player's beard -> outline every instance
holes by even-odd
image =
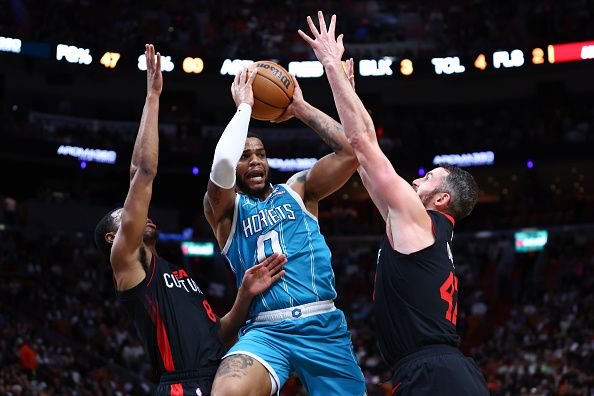
[[[143,242],[148,246],[155,246],[158,239],[158,231],[155,229],[148,227],[145,230],[143,237]]]
[[[434,196],[438,193],[436,188],[433,190],[429,192],[426,192],[419,194],[419,198],[420,198],[425,208],[429,207],[428,206],[431,202]]]
[[[271,188],[270,178],[270,174],[271,173],[267,172],[264,187],[255,189],[249,187],[244,181],[241,177],[236,177],[236,183],[237,187],[241,193],[251,196],[255,197],[260,198],[264,197]]]

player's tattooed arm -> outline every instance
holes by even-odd
[[[322,113],[321,115],[313,111],[312,114],[308,114],[303,117],[302,121],[319,135],[326,144],[337,154],[344,150],[345,145],[350,148],[344,134],[344,129],[341,124],[334,120],[330,117]]]
[[[316,206],[318,201],[338,190],[352,175],[358,167],[358,162],[356,156],[345,135],[343,126],[326,114],[311,105],[307,104],[301,112],[296,115],[299,119],[315,131],[334,152],[329,154],[317,161],[311,169],[305,173],[298,173],[287,182],[302,196],[311,213],[317,212]]]

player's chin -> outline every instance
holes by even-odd
[[[256,181],[248,181],[247,185],[250,190],[256,192],[263,192],[264,188],[265,190],[266,184],[265,179],[261,180],[263,181],[254,182]]]
[[[158,238],[158,231],[154,228],[146,226],[143,237],[145,244],[155,244]]]

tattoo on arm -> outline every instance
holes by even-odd
[[[339,153],[343,148],[341,144],[336,140],[335,135],[338,134],[344,134],[344,129],[342,125],[336,121],[331,119],[331,121],[325,120],[320,117],[314,116],[310,117],[306,117],[303,121],[319,135],[325,143],[329,145],[332,150],[336,153]]]
[[[254,360],[250,356],[244,355],[239,354],[230,356],[223,360],[217,371],[215,378],[221,377],[221,379],[231,377],[241,378],[247,375],[248,368],[254,364]]]
[[[305,181],[309,172],[309,170],[304,170],[293,175],[286,183],[290,185],[294,183],[305,183]]]

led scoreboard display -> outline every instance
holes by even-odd
[[[587,41],[583,42],[562,44],[557,44],[549,45],[547,49],[549,63],[555,63],[577,61],[592,59],[594,59],[594,41]]]
[[[382,54],[380,49],[376,58],[356,58],[355,73],[362,78],[408,78],[420,74],[432,74],[445,78],[472,73],[495,73],[508,69],[522,69],[533,66],[538,67],[565,62],[582,61],[594,59],[594,40],[569,43],[551,44],[529,49],[523,48],[502,48],[492,51],[464,55],[449,52],[437,57],[415,59],[411,57],[405,58],[388,53]],[[12,37],[0,37],[0,54],[7,53],[13,56],[30,56],[50,58],[50,52],[54,54],[55,61],[80,65],[80,67],[100,65],[107,69],[132,68],[142,71],[146,70],[146,60],[144,55],[121,51],[116,48],[100,50],[96,48],[82,48],[70,43],[55,44],[31,42]],[[240,70],[254,62],[246,59],[201,58],[181,51],[172,55],[162,56],[162,71],[167,72],[181,72],[189,76],[218,74],[225,76],[233,76]],[[270,59],[287,67],[290,72],[300,78],[324,78],[324,69],[319,61],[291,59]]]

